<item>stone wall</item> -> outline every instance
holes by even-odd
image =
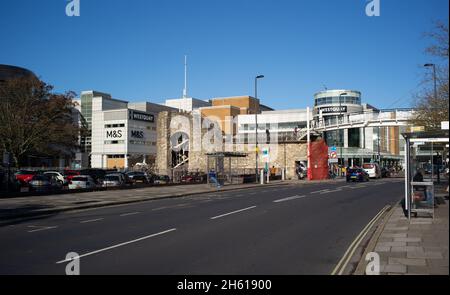
[[[171,175],[171,153],[170,136],[179,131],[176,127],[179,124],[173,124],[172,129],[170,127],[171,120],[177,116],[183,120],[189,121],[189,130],[183,130],[183,132],[189,133],[189,162],[186,168],[190,171],[202,171],[206,172],[207,166],[207,158],[206,153],[212,150],[206,150],[201,141],[208,130],[195,128],[193,127],[201,122],[194,122],[195,117],[188,113],[175,113],[163,112],[159,114],[157,122],[157,132],[158,136],[157,141],[157,151],[156,164],[157,172],[161,174]],[[269,145],[261,144],[258,146],[260,151],[258,165],[259,168],[265,168],[265,159],[261,158],[263,149],[268,147],[270,152],[269,163],[269,167],[274,167],[280,170],[286,167],[286,178],[295,178],[296,161],[306,161],[307,157],[307,144],[302,142],[300,143],[282,143]],[[226,148],[225,151],[242,152],[248,155],[244,158],[236,158],[232,160],[232,170],[248,173],[253,173],[255,166],[255,150],[254,146],[248,145],[238,149],[235,147],[231,150]],[[225,167],[228,167],[228,160],[225,160]]]

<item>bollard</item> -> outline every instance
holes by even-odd
[[[264,184],[264,171],[262,168],[260,171],[260,184]]]
[[[270,177],[270,171],[267,171],[267,179],[266,183],[269,183]]]
[[[285,169],[282,169],[282,181],[283,181],[287,180],[285,178]]]

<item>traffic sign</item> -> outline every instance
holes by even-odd
[[[337,153],[334,151],[330,153],[330,157],[329,158],[333,159],[337,159]]]
[[[334,152],[337,151],[337,147],[336,146],[333,146],[330,148],[332,152],[333,150]]]

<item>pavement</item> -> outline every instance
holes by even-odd
[[[424,215],[419,215],[419,217],[411,217],[411,222],[406,218],[400,205],[396,205],[374,235],[365,253],[372,252],[377,252],[380,256],[380,274],[385,275],[449,275],[449,217],[448,194],[441,186],[436,189],[437,194],[444,203],[439,204],[435,210],[435,214],[434,218]],[[366,262],[362,259],[355,274],[364,274]],[[447,201],[444,200],[446,195]]]
[[[236,190],[213,191],[175,198],[170,198],[65,212],[19,221],[7,226],[0,227],[0,274],[65,274],[66,267],[70,261],[66,259],[68,252],[76,252],[79,258],[81,274],[179,274],[184,275],[207,274],[259,275],[282,274],[330,274],[344,255],[351,244],[371,220],[387,205],[397,204],[404,189],[402,179],[381,179],[363,183],[346,183],[342,180],[322,183],[289,183],[284,185],[262,186]],[[118,195],[132,193],[127,191],[116,191]]]

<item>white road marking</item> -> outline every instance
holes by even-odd
[[[161,207],[157,208],[151,210],[153,211],[157,211],[169,208],[170,207],[165,206],[163,207]]]
[[[242,209],[227,213],[213,217],[209,218],[212,220],[227,216],[233,214],[241,212],[255,208],[256,208],[256,206],[252,206],[250,207],[249,207]]]
[[[296,199],[298,199],[306,197],[307,196],[302,195],[304,196],[296,196],[298,195],[290,197],[289,197],[281,199],[279,199],[272,202],[277,203],[285,201],[288,201]]]
[[[28,233],[38,232],[41,231],[53,229],[58,227],[56,226],[43,226],[45,227],[37,226],[27,226],[33,228],[40,227],[40,228],[28,231]]]
[[[366,187],[366,185],[354,185],[356,186],[351,186],[348,188],[352,189],[356,189]]]
[[[98,218],[96,219],[86,220],[79,222],[82,223],[89,223],[103,220],[105,218]]]
[[[133,215],[139,214],[142,212],[132,212],[128,213],[125,213],[120,215],[120,217],[123,217]]]
[[[350,185],[347,185],[343,186],[337,187],[337,189],[341,189],[345,188],[350,187]]]
[[[322,192],[319,194],[325,194],[329,193],[342,191],[342,189],[334,189],[336,190],[331,190]]]
[[[330,190],[328,189],[323,189],[321,190],[312,192],[309,194],[315,194],[325,192]]]
[[[73,260],[73,259],[80,259],[80,258],[96,254],[102,252],[106,251],[123,246],[133,243],[134,243],[147,239],[157,236],[165,234],[176,230],[176,228],[173,228],[168,230],[157,233],[142,237],[137,239],[122,243],[118,244],[108,247],[94,251],[80,255],[79,256],[72,259],[72,260],[68,259],[56,262],[56,264],[59,264],[69,262]]]

